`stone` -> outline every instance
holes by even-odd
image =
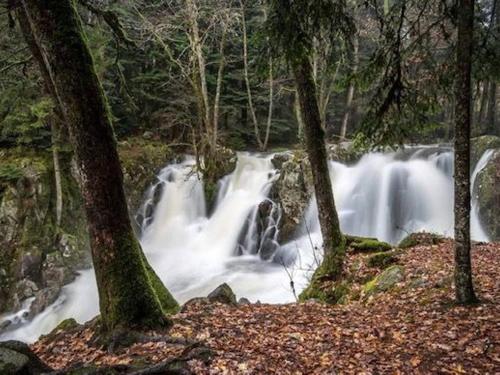
[[[250,300],[246,299],[248,298],[243,297],[238,300],[238,305],[247,305],[251,304]]]
[[[491,149],[500,149],[500,137],[489,135],[486,135],[477,137],[471,139],[471,168],[473,168],[477,163],[486,150]]]
[[[37,375],[47,373],[52,371],[52,369],[41,361],[30,349],[27,344],[17,341],[7,341],[3,342],[0,342],[0,375]]]
[[[208,294],[207,299],[212,302],[217,302],[230,305],[236,305],[237,303],[236,297],[234,293],[227,283],[223,283],[215,289],[215,290]]]
[[[145,131],[142,136],[145,139],[150,140],[154,138],[154,134],[150,131]]]
[[[28,357],[22,354],[7,348],[0,348],[0,374],[7,375],[24,374],[29,361]]]
[[[28,279],[26,279],[19,281],[16,285],[17,293],[21,300],[28,298],[33,297],[35,294],[39,289],[35,282],[32,281]]]
[[[478,206],[478,213],[480,220],[482,226],[490,240],[495,241],[500,241],[500,220],[498,219],[500,216],[500,189],[497,188],[500,184],[500,148],[492,154],[492,156],[484,168],[478,174],[474,188],[474,194],[477,198]]]
[[[282,219],[280,223],[279,243],[287,242],[292,239],[300,223],[303,219],[306,210],[313,195],[312,173],[310,164],[305,154],[299,151],[295,151],[292,153],[289,152],[276,154],[272,160],[273,166],[278,167],[278,175],[276,180],[271,189],[269,197],[276,203],[280,205],[282,212]]]
[[[31,304],[29,311],[28,317],[32,318],[38,314],[43,311],[50,305],[56,301],[60,293],[61,289],[60,287],[49,287],[40,291],[35,294],[35,300]]]
[[[363,288],[365,295],[369,296],[378,293],[382,292],[387,291],[393,288],[400,282],[404,279],[404,268],[398,265],[394,265],[386,269],[372,280],[365,284]]]

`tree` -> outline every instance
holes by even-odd
[[[72,0],[21,0],[16,5],[16,14],[27,43],[39,66],[47,86],[62,114],[63,123],[67,126],[79,173],[79,178],[88,224],[94,266],[99,294],[102,328],[105,334],[121,328],[150,328],[167,326],[170,322],[166,314],[177,309],[178,305],[148,263],[137,240],[134,236],[129,217],[123,187],[123,177],[117,151],[109,112],[100,82],[95,72],[93,60],[86,44],[80,20]]]
[[[474,12],[474,0],[460,0],[457,11],[458,38],[456,48],[456,78],[455,137],[455,257],[455,289],[457,302],[463,304],[472,303],[476,301],[473,285],[470,252],[471,248],[470,227],[471,198],[470,179],[470,146],[471,124],[471,79]]]
[[[330,39],[340,34],[349,34],[353,30],[351,18],[346,14],[344,2],[327,0],[313,1],[304,0],[298,1],[282,0],[284,1],[272,0],[270,4],[269,21],[268,25],[271,40],[277,43],[276,51],[283,53],[295,79],[301,113],[304,124],[305,148],[312,167],[313,181],[318,209],[320,226],[323,239],[324,259],[314,274],[310,285],[302,294],[301,299],[318,297],[320,293],[320,283],[327,279],[337,282],[341,279],[343,263],[345,252],[345,240],[341,232],[330,179],[324,135],[316,92],[312,66],[310,61],[314,38],[323,35]],[[325,298],[335,303],[335,296]]]

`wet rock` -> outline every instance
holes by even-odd
[[[254,208],[247,217],[239,235],[236,251],[236,255],[249,254],[258,254],[264,260],[268,260],[272,258],[279,247],[278,237],[281,218],[282,217],[280,207],[267,198]]]
[[[495,151],[488,163],[478,175],[476,179],[474,193],[477,197],[478,201],[478,213],[482,226],[491,241],[500,241],[500,220],[497,219],[500,217],[500,189],[497,187],[500,186],[500,149]]]
[[[40,291],[39,290],[38,286],[32,281],[28,279],[25,279],[20,281],[16,284],[17,294],[18,295],[20,300],[26,299],[34,296],[36,292]]]
[[[223,283],[215,289],[215,290],[208,294],[207,299],[213,302],[217,302],[230,305],[236,305],[237,303],[236,297],[234,293],[227,283]]]
[[[50,372],[53,370],[41,361],[31,350],[25,343],[14,341],[7,341],[5,342],[0,342],[0,374],[5,375],[36,375]]]
[[[327,150],[328,156],[330,160],[339,162],[344,163],[352,163],[356,161],[361,157],[363,153],[355,148],[352,142],[342,142],[338,143],[332,144],[327,145]]]
[[[29,308],[28,318],[33,318],[38,314],[43,311],[49,306],[56,301],[61,291],[61,287],[49,287],[40,291],[35,294],[35,300],[31,304]]]
[[[477,163],[486,150],[491,149],[500,149],[500,137],[489,135],[483,135],[485,136],[476,137],[471,139],[471,167],[473,168]]]
[[[60,288],[64,285],[74,280],[75,278],[74,274],[71,269],[66,266],[65,262],[61,253],[57,252],[52,252],[47,255],[43,265],[42,272],[42,279],[47,287],[52,288]]]
[[[280,225],[279,241],[283,243],[293,238],[299,224],[303,219],[306,210],[313,194],[312,175],[310,164],[303,152],[297,151],[293,153],[288,152],[276,154],[272,160],[274,166],[279,167],[278,171],[279,175],[270,192],[270,199],[279,204],[282,210],[282,219]]]

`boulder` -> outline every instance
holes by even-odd
[[[279,175],[272,188],[270,194],[270,199],[280,205],[282,210],[282,219],[280,225],[279,241],[282,243],[292,239],[299,224],[303,220],[306,210],[313,195],[312,173],[310,164],[305,154],[299,151],[276,154],[271,161],[278,170]]]
[[[394,265],[386,269],[372,280],[365,284],[363,288],[363,292],[368,296],[378,293],[382,292],[387,291],[393,288],[400,282],[404,279],[404,268],[398,265]]]
[[[355,253],[378,253],[387,251],[392,250],[393,246],[385,242],[377,240],[376,238],[369,238],[345,235],[346,240],[346,244],[348,251]]]
[[[227,283],[223,283],[215,289],[215,290],[208,294],[207,299],[212,302],[217,302],[230,305],[236,305],[237,301],[236,297],[234,293]]]
[[[500,137],[489,135],[483,135],[485,136],[476,137],[471,139],[471,168],[473,168],[477,163],[486,150],[491,149],[500,149]]]
[[[50,372],[53,370],[41,361],[31,350],[25,343],[14,341],[7,341],[5,342],[0,342],[0,374],[5,375],[36,375]]]
[[[367,258],[366,263],[368,267],[377,268],[384,268],[389,266],[397,261],[397,255],[395,251],[391,251],[387,252],[381,252],[371,255]]]
[[[491,241],[500,241],[500,189],[497,187],[500,186],[500,149],[495,151],[486,166],[478,174],[474,188],[474,193],[477,197],[478,209],[478,213],[482,226]]]
[[[436,245],[441,243],[446,239],[442,235],[426,232],[415,232],[417,233],[412,233],[407,236],[399,243],[397,247],[401,249],[405,249],[417,246],[427,246]]]

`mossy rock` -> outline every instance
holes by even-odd
[[[377,268],[384,268],[392,264],[397,262],[397,255],[395,251],[390,251],[392,252],[381,252],[371,255],[367,258],[366,263],[368,267]]]
[[[425,232],[420,232],[416,233],[413,233],[404,238],[398,245],[398,248],[402,249],[406,249],[417,246],[427,246],[436,245],[442,243],[445,239],[444,237],[438,234],[431,233]]]
[[[477,137],[471,139],[471,167],[473,168],[477,163],[486,150],[500,148],[500,137],[495,136],[491,135],[486,135]]]
[[[308,300],[314,300],[328,304],[341,304],[345,303],[349,294],[351,289],[351,285],[346,281],[342,281],[340,282],[326,282],[322,283],[312,282],[310,284],[299,296],[299,301],[304,302]]]
[[[236,305],[237,301],[236,297],[234,293],[228,284],[224,283],[215,289],[215,290],[208,294],[207,299],[211,301],[217,302],[230,305]]]
[[[382,292],[387,291],[395,287],[397,283],[401,282],[404,278],[404,267],[397,265],[393,265],[385,270],[363,286],[363,293],[367,296]]]
[[[350,251],[356,253],[372,253],[385,252],[391,250],[393,246],[385,242],[377,240],[376,238],[370,238],[351,236],[346,236],[346,243]]]

